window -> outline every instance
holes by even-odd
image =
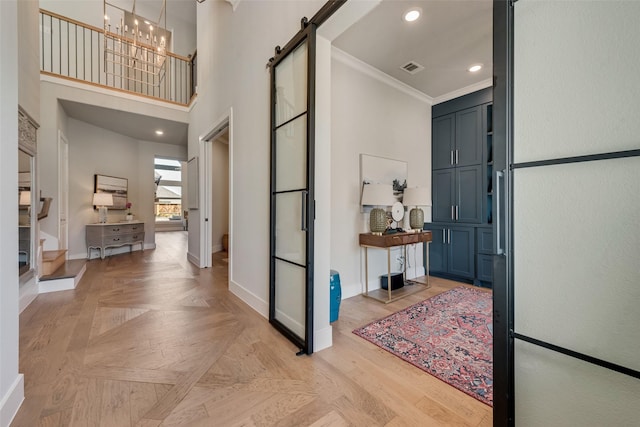
[[[176,160],[161,158],[155,158],[155,164],[154,171],[156,187],[155,202],[155,221],[166,221],[182,219],[182,169],[181,162]]]

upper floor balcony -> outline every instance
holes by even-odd
[[[167,48],[170,34],[164,35],[161,28],[145,29],[146,33],[139,29],[137,23],[126,24],[124,18],[119,18],[118,22],[110,23],[105,13],[105,25],[102,29],[41,9],[40,14],[40,42],[41,46],[40,59],[41,73],[94,85],[185,106],[190,104],[195,95],[197,58],[196,54],[185,57],[169,52]]]

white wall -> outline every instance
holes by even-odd
[[[198,65],[199,99],[193,110],[189,136],[189,157],[201,155],[198,138],[210,131],[216,120],[233,108],[233,194],[234,229],[229,233],[233,243],[231,257],[233,261],[230,273],[230,289],[266,317],[268,310],[269,264],[269,126],[269,70],[264,68],[276,45],[283,45],[298,31],[301,16],[311,17],[324,2],[315,0],[302,2],[273,1],[265,2],[242,1],[234,13],[229,3],[209,1],[198,4]],[[202,210],[190,211],[189,253],[200,254],[200,222]]]
[[[222,250],[222,236],[228,233],[229,219],[229,145],[217,139],[212,142],[212,192],[212,252],[217,252]]]
[[[39,54],[40,50],[39,27],[39,12],[37,0],[22,0],[18,2],[18,14],[20,33],[18,39],[18,43],[20,54],[18,58],[20,74],[18,82],[19,86],[19,103],[37,123],[40,121],[40,112],[39,79],[40,71]]]
[[[368,215],[361,213],[360,198],[360,161],[358,156],[362,153],[408,162],[408,185],[431,188],[431,104],[399,90],[354,68],[363,64],[356,64],[343,54],[334,55],[332,67],[332,95],[331,198],[332,211],[331,226],[331,267],[340,273],[343,299],[364,292],[364,261],[362,252],[358,244],[358,233],[368,231]],[[369,288],[379,288],[378,276],[386,273],[386,251],[369,250]],[[407,255],[410,265],[417,268],[418,274],[424,274],[421,245],[414,245],[416,262],[414,266],[414,249],[410,248]],[[395,261],[401,250],[397,249],[392,256],[392,269],[398,271],[399,266]]]
[[[58,159],[57,133],[60,128],[70,141],[70,169],[74,168],[70,132],[67,115],[60,104],[59,99],[70,100],[81,103],[172,120],[188,122],[188,113],[186,108],[153,101],[126,94],[115,94],[108,90],[57,79],[50,79],[41,81],[41,125],[39,136],[38,156],[42,159]],[[38,165],[39,181],[43,197],[53,197],[49,216],[39,222],[41,230],[54,236],[58,235],[58,209],[57,205],[58,183],[58,170],[57,161],[41,161]],[[81,251],[78,247],[74,248],[70,247],[70,254],[79,255]],[[88,166],[92,166],[101,160],[94,156]],[[73,221],[73,208],[70,204],[69,222]],[[69,224],[70,241],[74,238],[71,236],[73,224]],[[184,158],[183,150],[178,150],[181,154],[176,158]],[[137,157],[137,147],[133,152]],[[73,178],[70,174],[70,186]],[[134,205],[134,211],[138,210]]]
[[[24,393],[23,376],[18,374],[18,267],[15,256],[18,246],[18,231],[16,225],[18,221],[18,209],[16,195],[17,182],[18,134],[18,117],[17,113],[18,97],[18,64],[17,25],[18,20],[17,1],[13,0],[0,1],[0,26],[2,33],[0,40],[0,49],[3,57],[0,63],[0,164],[0,196],[4,202],[4,207],[0,211],[0,341],[0,405],[0,427],[8,426],[23,399]]]
[[[159,156],[181,159],[186,158],[186,147],[138,140],[71,118],[68,122],[69,158],[69,258],[82,258],[86,257],[85,224],[97,222],[97,214],[92,205],[92,197],[94,189],[94,174],[100,174],[128,179],[128,200],[132,202],[132,210],[135,220],[145,221],[145,248],[155,248],[154,223],[154,157]],[[125,211],[110,209],[109,214],[109,222],[116,222],[124,220]],[[109,249],[110,253],[129,251],[128,247],[121,249]],[[97,256],[97,250],[91,256]]]

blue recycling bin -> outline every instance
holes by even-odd
[[[341,287],[339,273],[334,270],[330,270],[330,322],[335,322],[338,318],[339,312],[339,308],[341,301]]]

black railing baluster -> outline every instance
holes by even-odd
[[[133,45],[124,36],[108,33],[97,28],[70,20],[55,14],[40,10],[41,38],[41,56],[40,61],[42,71],[92,83],[137,93],[141,95],[187,105],[195,93],[195,64],[192,57],[187,59],[166,53],[162,55],[153,47],[145,44],[136,45],[138,57],[129,56]],[[47,28],[45,14],[50,20]],[[63,68],[66,56],[67,69]],[[97,36],[94,42],[94,32]],[[90,43],[87,47],[87,37]],[[74,30],[73,41],[71,34]]]
[[[66,37],[67,41],[67,75],[70,76],[70,48],[69,33],[70,35],[69,28],[69,22],[67,21]]]

